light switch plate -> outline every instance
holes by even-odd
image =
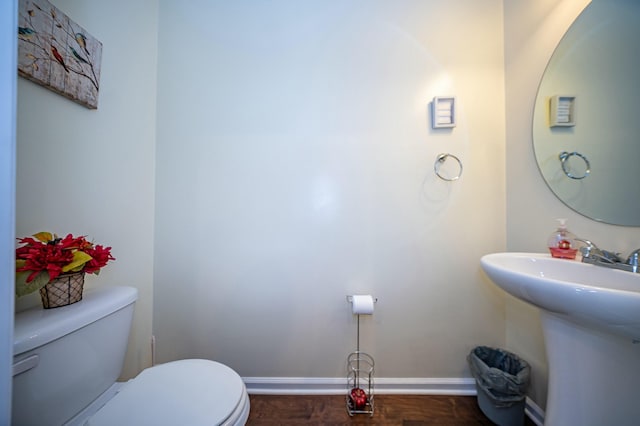
[[[455,115],[456,111],[455,98],[454,96],[444,96],[442,97],[434,97],[432,104],[432,128],[452,128],[456,126],[456,119]]]

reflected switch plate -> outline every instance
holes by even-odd
[[[550,98],[549,105],[549,123],[550,127],[568,127],[575,126],[575,96],[569,96],[557,95]]]

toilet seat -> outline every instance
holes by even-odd
[[[134,379],[126,383],[116,395],[93,415],[85,424],[93,426],[132,425],[188,425],[192,426],[205,425],[244,425],[249,415],[249,400],[244,383],[238,374],[230,368],[215,361],[196,359],[169,362],[146,369]]]

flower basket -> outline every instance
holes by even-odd
[[[70,305],[82,300],[85,272],[78,272],[76,273],[60,275],[48,283],[40,289],[40,294],[43,306],[46,309]]]
[[[63,238],[49,232],[40,232],[30,237],[18,238],[20,246],[16,248],[16,279],[15,288],[17,297],[21,297],[39,290],[44,308],[52,308],[68,305],[82,300],[85,273],[99,274],[100,270],[109,262],[116,259],[111,255],[111,248],[90,242],[84,236],[76,237],[70,234]]]

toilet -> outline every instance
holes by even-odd
[[[250,404],[245,385],[240,376],[230,368],[215,361],[199,359],[179,360],[147,368],[136,377],[126,382],[116,382],[122,370],[137,292],[133,287],[101,287],[84,290],[83,300],[72,305],[51,309],[33,308],[16,314],[14,337],[12,410],[12,425],[85,425],[89,426],[164,425],[230,425],[244,425],[248,419]]]

